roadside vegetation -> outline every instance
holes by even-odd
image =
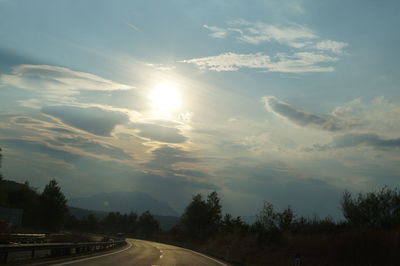
[[[179,245],[184,245],[220,258],[238,265],[294,265],[295,257],[299,257],[304,265],[398,265],[398,250],[400,250],[400,191],[385,187],[377,191],[366,193],[361,193],[355,196],[348,192],[344,192],[340,204],[345,220],[341,221],[335,221],[331,218],[306,217],[296,214],[290,206],[280,211],[276,210],[272,204],[265,202],[262,208],[257,215],[257,221],[251,225],[244,223],[240,217],[233,217],[228,214],[222,215],[217,192],[212,192],[205,199],[199,194],[193,197],[192,201],[187,207],[179,224],[166,235],[166,240]]]

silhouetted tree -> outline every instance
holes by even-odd
[[[201,194],[198,194],[193,197],[191,202],[186,208],[184,213],[181,218],[181,222],[184,231],[192,240],[201,242],[216,233],[217,233],[221,224],[221,209],[220,200],[217,193],[214,191],[208,195],[207,200],[204,200]]]
[[[275,212],[274,207],[271,203],[267,202],[264,202],[263,206],[259,213],[257,215],[257,221],[259,225],[263,227],[267,230],[277,229],[278,227],[278,214]]]
[[[295,216],[293,211],[289,205],[287,208],[280,213],[277,213],[277,217],[278,223],[279,228],[283,231],[288,231],[290,228],[294,220]]]
[[[247,232],[249,228],[247,224],[242,221],[240,215],[235,218],[233,218],[231,214],[225,214],[225,215],[221,222],[221,233],[226,234],[236,234],[240,236],[238,237],[243,237]]]
[[[41,211],[42,219],[42,225],[46,230],[53,231],[59,230],[63,224],[65,218],[68,212],[66,204],[66,200],[64,195],[61,191],[61,189],[58,185],[55,179],[52,179],[46,186],[40,196]]]
[[[376,192],[363,193],[359,193],[358,196],[353,198],[349,191],[345,191],[342,198],[341,203],[343,215],[349,224],[357,227],[374,228],[389,228],[400,224],[400,193],[398,189],[390,189],[385,187]]]
[[[208,195],[207,200],[207,204],[208,220],[209,218],[208,225],[209,223],[208,232],[209,235],[215,234],[218,231],[221,224],[221,220],[222,218],[220,200],[216,191],[213,191]]]
[[[201,194],[196,194],[198,195],[193,196],[192,200],[185,210],[182,216],[181,221],[183,227],[183,231],[188,235],[188,237],[194,241],[201,241],[208,237],[205,233],[208,225],[208,207]]]
[[[89,215],[83,218],[80,222],[80,230],[81,230],[85,232],[97,232],[99,228],[99,219],[95,217],[93,213],[90,213]]]
[[[154,218],[149,211],[145,211],[147,212],[142,213],[138,220],[138,229],[141,236],[146,237],[150,237],[154,235],[156,233],[160,231],[160,226],[158,221],[154,219]]]

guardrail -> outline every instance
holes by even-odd
[[[12,254],[25,252],[30,252],[30,259],[37,258],[37,251],[48,251],[46,257],[58,257],[71,255],[76,254],[86,253],[104,250],[122,246],[126,244],[126,240],[114,240],[116,241],[100,242],[71,243],[56,243],[34,244],[5,245],[0,245],[0,263],[5,263],[9,262],[9,258]]]

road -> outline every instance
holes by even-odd
[[[78,266],[118,265],[154,266],[225,266],[229,265],[217,260],[196,252],[174,246],[148,241],[132,239],[127,239],[128,245],[122,249],[105,254],[81,259],[77,258],[75,260],[53,264],[53,266],[61,266],[65,265]]]

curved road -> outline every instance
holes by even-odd
[[[199,253],[189,250],[170,245],[155,242],[131,239],[127,239],[128,246],[123,248],[123,249],[101,255],[80,259],[54,264],[52,266],[60,266],[64,265],[79,266],[116,265],[126,265],[149,266],[187,266],[191,265],[200,266],[227,266],[229,265],[215,259]]]

